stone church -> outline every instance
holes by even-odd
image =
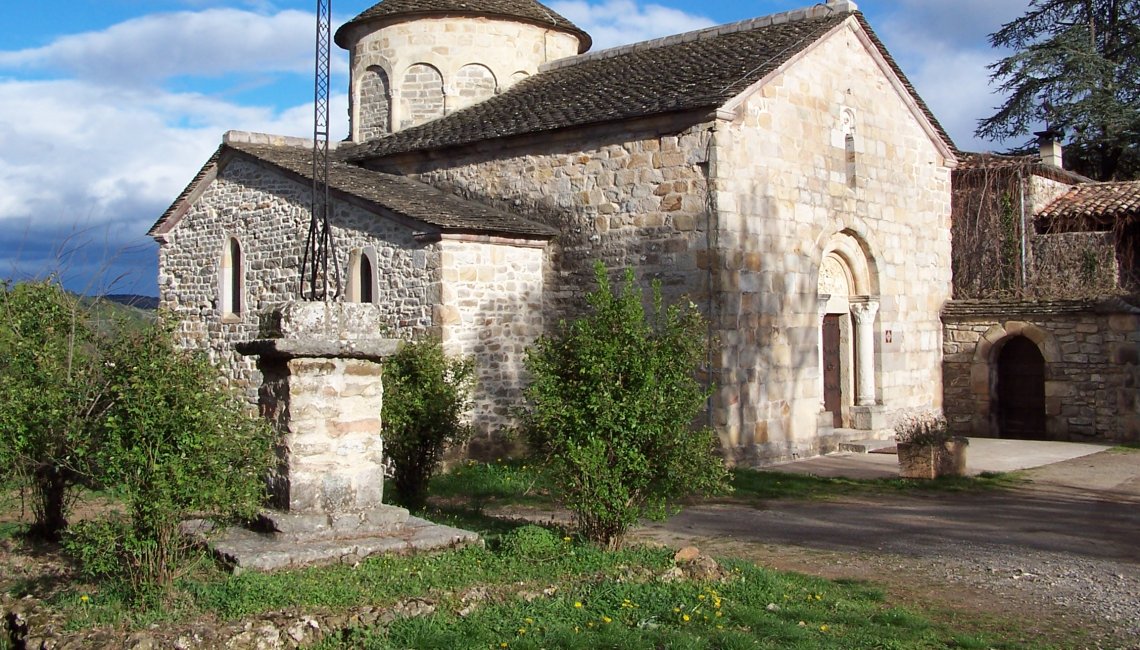
[[[835,449],[843,440],[872,437],[905,412],[942,408],[942,308],[951,296],[951,176],[960,154],[853,2],[844,0],[593,53],[589,35],[535,0],[384,0],[337,30],[336,43],[350,52],[350,138],[335,147],[330,175],[332,236],[345,304],[375,311],[393,336],[438,335],[451,353],[474,356],[479,380],[472,420],[488,440],[510,423],[510,409],[520,404],[525,350],[543,333],[580,310],[597,259],[616,273],[630,267],[643,282],[659,280],[669,301],[683,298],[699,305],[711,323],[708,376],[715,388],[708,415],[731,459],[747,462],[814,455]],[[241,384],[255,390],[260,381],[255,359],[237,354],[236,345],[263,336],[268,312],[296,296],[310,212],[312,142],[271,135],[229,132],[217,152],[149,232],[160,244],[159,284],[162,306],[179,318],[182,344],[205,349]]]

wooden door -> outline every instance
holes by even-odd
[[[1000,438],[1043,440],[1047,439],[1045,423],[1044,359],[1036,345],[1026,337],[1018,336],[1005,343],[998,357],[997,400],[999,430],[998,434]]]
[[[823,363],[824,408],[833,415],[833,426],[842,427],[842,395],[840,319],[842,315],[834,314],[829,314],[824,316],[822,335],[823,345],[822,349]]]

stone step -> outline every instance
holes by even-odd
[[[387,505],[382,505],[375,508],[357,512],[329,513],[298,513],[267,510],[262,513],[253,527],[255,531],[277,534],[282,537],[299,541],[325,539],[347,539],[355,537],[383,535],[401,529],[410,516],[406,509]]]
[[[894,439],[869,439],[863,438],[840,443],[838,448],[842,451],[858,453],[891,453],[887,450],[895,448],[896,443]]]

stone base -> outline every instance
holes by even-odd
[[[342,513],[298,513],[274,511],[264,511],[251,527],[256,532],[277,534],[281,537],[300,541],[338,539],[348,539],[365,536],[380,536],[398,531],[407,522],[409,515],[406,509],[393,506],[382,505],[365,511]]]
[[[402,525],[385,533],[366,534],[342,538],[333,536],[298,539],[291,534],[258,532],[236,527],[217,529],[209,522],[200,519],[183,523],[183,531],[205,544],[224,561],[237,569],[254,569],[266,571],[338,563],[354,564],[374,555],[385,553],[404,554],[414,552],[454,548],[483,543],[476,533],[406,516]]]
[[[852,406],[850,411],[852,416],[852,424],[854,429],[869,431],[877,431],[886,429],[890,426],[884,411],[884,407],[880,405],[873,405],[871,406]]]
[[[930,445],[911,443],[898,443],[897,447],[900,478],[933,479],[942,476],[965,476],[967,451],[969,442],[964,438],[955,438],[940,444]]]

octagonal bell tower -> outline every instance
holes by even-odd
[[[497,94],[538,71],[541,64],[586,52],[592,43],[589,35],[552,10],[533,0],[383,0],[340,28],[334,37],[337,44],[350,52],[350,140],[360,143],[433,120]]]

